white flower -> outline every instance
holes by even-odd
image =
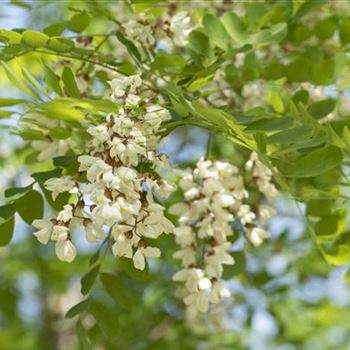
[[[276,215],[276,209],[270,206],[266,205],[261,205],[259,208],[259,217],[260,221],[262,224],[266,224],[271,217],[275,215]]]
[[[133,261],[135,268],[139,269],[140,270],[144,270],[145,266],[145,257],[158,257],[161,255],[161,251],[157,248],[153,247],[149,247],[143,248],[144,247],[139,247],[133,257]]]
[[[133,75],[126,77],[124,77],[124,76],[116,78],[109,82],[110,85],[112,90],[112,97],[115,101],[122,97],[126,94],[126,92],[133,94],[136,92],[137,88],[139,88],[142,84],[141,74],[135,74],[137,75]]]
[[[76,193],[77,190],[76,183],[70,176],[63,176],[59,178],[57,178],[57,177],[49,179],[44,183],[45,188],[49,191],[52,192],[52,198],[55,200],[60,193],[67,192]]]
[[[227,298],[231,296],[231,294],[229,290],[222,285],[222,283],[217,281],[217,282],[214,283],[210,291],[210,295],[209,299],[212,303],[217,304],[224,298]]]
[[[32,224],[35,228],[39,229],[39,231],[35,232],[34,231],[34,236],[36,236],[39,242],[43,244],[47,244],[50,238],[52,232],[53,224],[50,220],[44,219],[42,220],[34,220]]]
[[[73,215],[73,206],[68,204],[66,205],[65,205],[63,210],[59,212],[57,217],[57,221],[61,221],[65,223],[69,222],[72,219]]]
[[[183,247],[191,245],[194,243],[195,243],[195,235],[190,226],[182,226],[174,228],[174,232],[176,239],[176,243],[180,244]]]
[[[58,258],[62,261],[68,262],[72,262],[75,258],[76,256],[76,249],[72,242],[69,240],[65,240],[67,241],[57,241],[55,247],[56,254]]]
[[[57,241],[63,241],[67,239],[68,238],[69,228],[65,226],[58,225],[54,225],[53,228],[52,232],[51,239]]]
[[[249,205],[247,205],[243,204],[245,205],[241,205],[237,214],[240,217],[241,221],[242,224],[245,225],[248,223],[250,223],[254,220],[256,216],[250,209]]]
[[[270,233],[265,230],[258,227],[252,227],[254,228],[249,228],[247,231],[247,236],[248,238],[254,246],[258,246],[262,244],[263,240],[269,237],[270,235],[268,234]]]
[[[132,247],[133,241],[127,238],[124,234],[120,234],[115,238],[115,242],[112,247],[112,251],[115,256],[126,257],[131,259],[133,255],[133,251]]]
[[[92,222],[90,222],[85,226],[86,236],[87,241],[93,243],[97,241],[98,240],[103,239],[105,238],[105,234],[102,228],[97,226]]]
[[[144,24],[141,23],[133,19],[132,19],[127,22],[123,24],[123,26],[125,30],[126,36],[133,41],[137,41],[135,42],[147,47],[154,45],[155,41],[155,39],[152,32],[152,27],[148,25]]]
[[[186,297],[185,296],[184,301],[188,306],[193,307],[197,310],[201,312],[207,312],[209,304],[207,294],[203,291],[199,292],[198,292],[190,294]]]
[[[184,46],[187,42],[187,37],[191,30],[190,25],[190,18],[187,13],[188,12],[182,11],[181,11],[171,18],[171,21],[170,28],[174,35],[174,41],[175,45]]]

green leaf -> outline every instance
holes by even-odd
[[[325,19],[318,21],[315,26],[314,31],[315,35],[321,40],[326,40],[332,37],[336,29],[336,26],[333,20],[329,19]]]
[[[80,314],[86,310],[88,308],[89,304],[89,299],[86,299],[82,301],[71,307],[67,312],[65,316],[65,318],[72,318]]]
[[[190,50],[203,57],[208,57],[212,50],[210,45],[208,36],[201,32],[196,30],[193,30],[190,34],[188,40],[188,47]]]
[[[16,200],[15,205],[17,211],[21,217],[26,223],[30,224],[36,219],[40,219],[43,217],[44,207],[44,202],[41,194],[34,190],[30,190],[22,196]]]
[[[75,328],[77,336],[78,336],[79,344],[80,345],[82,350],[91,350],[92,348],[87,331],[80,320],[78,320],[76,324],[76,328]]]
[[[43,183],[49,179],[55,177],[60,177],[62,173],[62,169],[54,169],[50,171],[49,171],[33,173],[31,176],[33,179],[39,183]]]
[[[289,80],[293,82],[300,82],[308,80],[310,75],[311,64],[309,60],[305,58],[301,57],[295,60],[286,67],[286,75],[288,79]]]
[[[85,12],[81,12],[83,13],[78,13],[72,16],[72,17],[69,22],[69,29],[75,32],[79,33],[85,30],[86,28],[89,24],[91,19],[89,15]]]
[[[142,60],[141,55],[136,47],[130,40],[126,39],[124,35],[121,32],[117,32],[116,35],[118,39],[126,48],[131,57],[137,62],[142,64]]]
[[[307,214],[308,216],[317,217],[322,217],[331,214],[334,203],[335,202],[329,199],[312,199],[314,200],[310,200],[307,204]]]
[[[334,80],[335,72],[335,64],[334,60],[330,59],[317,63],[312,65],[312,78],[313,82],[317,85],[327,85],[331,84]]]
[[[210,41],[216,46],[224,50],[227,50],[229,43],[229,37],[226,31],[224,26],[217,17],[211,14],[206,14],[203,19],[203,23],[206,33],[208,36]]]
[[[339,27],[339,36],[341,41],[343,45],[350,43],[350,19],[346,19],[342,21]]]
[[[327,262],[332,265],[339,266],[347,265],[350,261],[350,249],[348,244],[341,244],[334,247],[330,250],[322,250],[322,253]]]
[[[62,74],[62,80],[64,84],[64,86],[69,96],[76,98],[80,98],[80,93],[74,77],[74,75],[72,71],[69,67],[65,67]]]
[[[11,240],[13,236],[14,226],[15,222],[13,216],[11,217],[5,221],[0,221],[0,247],[5,246],[10,243]]]
[[[5,195],[6,198],[13,197],[21,196],[27,192],[31,190],[32,190],[33,184],[30,185],[25,187],[15,187],[7,189],[6,188]]]
[[[82,277],[81,282],[81,292],[83,295],[87,295],[91,289],[99,273],[100,267],[100,265],[98,264],[91,269]]]
[[[60,36],[62,33],[66,28],[66,24],[61,22],[59,23],[55,23],[51,24],[42,31],[47,35],[51,37]]]
[[[186,61],[182,56],[178,55],[172,55],[164,53],[157,53],[157,54],[154,60],[151,65],[151,69],[168,73],[175,74],[180,74],[185,66],[186,65]]]
[[[338,147],[330,146],[319,149],[316,150],[307,155],[299,157],[298,159],[294,161],[284,162],[281,170],[287,177],[304,178],[311,177],[319,175],[328,171],[341,164],[343,157],[342,151]]]
[[[1,29],[0,32],[0,42],[6,43],[12,45],[20,44],[22,40],[22,35],[19,33],[15,31],[5,30],[6,29]]]
[[[43,104],[37,107],[38,111],[44,114],[47,118],[60,120],[71,121],[78,121],[85,118],[85,116],[77,106],[71,101],[64,99],[56,99]]]
[[[322,217],[315,225],[315,232],[318,238],[325,239],[332,239],[336,236],[340,234],[344,229],[346,224],[346,218],[347,214],[346,210],[338,210],[336,213]]]
[[[268,142],[270,143],[281,144],[290,144],[294,143],[303,142],[310,138],[312,135],[312,128],[308,125],[303,125],[298,127],[290,128],[286,129],[288,130],[283,130],[272,135],[268,137]]]
[[[61,167],[65,169],[67,174],[76,174],[80,165],[77,159],[78,159],[78,156],[74,156],[60,156],[53,158],[53,164],[57,167]]]
[[[63,140],[69,138],[71,135],[71,130],[67,128],[59,127],[55,127],[51,129],[50,128],[49,135],[54,139]]]
[[[99,302],[93,301],[90,304],[90,309],[91,313],[95,319],[98,326],[102,332],[108,339],[114,343],[117,341],[119,330],[119,326],[118,315],[115,315],[110,308]]]
[[[8,98],[0,98],[0,107],[15,106],[13,105],[24,104],[30,102],[30,101],[22,99]],[[11,113],[13,113],[12,111]]]
[[[107,273],[100,273],[100,279],[105,290],[111,296],[114,301],[122,307],[130,310],[133,306],[133,299],[127,290],[127,286],[125,286],[121,278],[118,278],[117,276]]]
[[[290,128],[293,124],[293,118],[289,117],[279,117],[281,118],[265,119],[261,119],[254,122],[249,125],[245,130],[248,131],[272,131],[285,130],[283,129]]]
[[[10,117],[15,113],[14,111],[0,110],[0,119],[5,119]]]
[[[300,103],[304,104],[305,105],[308,103],[309,99],[309,92],[306,90],[303,89],[299,90],[292,96],[292,100],[296,106]]]
[[[13,216],[14,216],[15,212],[15,205],[12,203],[2,206],[0,206],[0,222],[1,222],[5,221]]]
[[[277,43],[281,41],[286,36],[287,32],[287,24],[285,23],[279,23],[272,26],[268,29],[263,30],[257,33],[257,34],[253,36],[253,42],[260,47],[260,46],[267,45],[273,43]]]
[[[25,30],[22,34],[22,41],[27,45],[33,48],[39,48],[45,46],[49,39],[49,38],[50,37],[43,33],[31,30]]]
[[[74,47],[75,46],[73,41],[70,39],[59,37],[51,37],[45,47],[53,51],[61,53],[70,52]]]
[[[63,96],[63,92],[61,87],[60,84],[60,79],[48,66],[44,64],[43,66],[44,68],[44,80],[47,86],[59,95],[62,96]]]
[[[13,70],[13,69],[8,66],[5,62],[2,62],[5,72],[8,78],[12,84],[24,93],[36,99],[40,98],[40,96],[31,88],[25,83],[23,75],[16,74]]]
[[[309,106],[308,110],[311,115],[316,119],[320,119],[326,116],[331,113],[334,109],[336,105],[336,100],[331,98],[323,100],[314,103]]]
[[[221,20],[227,32],[231,37],[239,46],[243,46],[245,44],[249,42],[249,38],[246,32],[242,19],[233,12],[226,12],[221,18]]]

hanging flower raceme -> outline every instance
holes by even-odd
[[[161,155],[156,152],[159,140],[157,133],[163,121],[169,118],[169,113],[159,105],[149,101],[151,97],[139,93],[142,83],[140,75],[125,77],[117,77],[110,82],[112,89],[112,99],[121,106],[118,113],[108,115],[103,123],[89,127],[87,131],[92,137],[86,153],[78,157],[80,174],[86,174],[87,183],[78,183],[73,177],[67,176],[46,180],[45,187],[51,192],[54,199],[62,192],[69,192],[77,195],[78,199],[76,204],[67,204],[55,219],[47,220],[37,220],[33,225],[40,230],[35,234],[41,243],[46,244],[50,239],[56,242],[56,252],[59,259],[71,262],[77,253],[71,239],[70,230],[71,222],[79,220],[85,227],[87,241],[94,242],[106,238],[106,232],[110,232],[114,242],[112,248],[114,255],[133,259],[135,267],[142,270],[145,266],[145,258],[159,257],[161,253],[158,248],[148,246],[149,240],[156,239],[163,233],[173,232],[173,224],[164,216],[164,207],[156,201],[154,196],[165,198],[175,189],[166,180],[160,179],[155,170],[159,166],[169,166],[165,155]]]
[[[273,213],[271,208],[265,205],[261,213],[255,213],[247,203],[249,194],[244,185],[244,179],[237,167],[226,162],[205,160],[201,159],[194,170],[185,170],[178,185],[184,191],[184,202],[174,204],[168,211],[173,214],[178,216],[178,226],[174,230],[175,240],[180,249],[174,254],[175,258],[181,260],[182,269],[175,274],[173,280],[184,282],[184,301],[188,306],[188,310],[191,315],[195,315],[199,311],[206,312],[210,303],[218,303],[223,298],[231,294],[221,281],[225,265],[234,265],[234,260],[230,252],[232,244],[229,240],[233,233],[233,221],[239,221],[245,232],[248,239],[255,245],[260,245],[269,234],[261,226]],[[266,166],[259,162],[254,153],[249,162],[250,167],[259,190],[264,194],[269,189],[269,199],[276,194],[275,186],[271,183],[271,175]],[[258,226],[257,222],[261,215],[262,219]]]

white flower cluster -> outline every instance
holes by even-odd
[[[55,242],[55,249],[57,257],[61,260],[68,262],[72,262],[76,256],[76,249],[71,240],[69,229],[69,226],[76,208],[75,206],[67,204],[64,207],[62,211],[60,211],[56,219],[52,219],[34,220],[33,226],[39,230],[34,233],[40,243],[44,244],[48,243],[50,239]]]
[[[186,11],[181,11],[173,16],[168,17],[163,20],[158,20],[153,23],[140,14],[138,18],[129,20],[121,25],[123,26],[126,37],[140,47],[145,48],[153,48],[157,41],[157,39],[169,39],[177,46],[184,46],[187,42],[187,38],[192,29],[190,22],[191,20]]]
[[[268,237],[268,232],[254,224],[257,216],[246,202],[248,198],[248,192],[245,187],[243,178],[239,173],[239,169],[233,165],[226,162],[205,160],[201,159],[194,170],[185,171],[179,184],[180,188],[184,191],[184,202],[175,204],[169,209],[170,213],[178,216],[179,226],[174,229],[175,239],[180,248],[173,256],[181,261],[182,269],[173,276],[174,281],[182,281],[185,285],[184,303],[188,306],[189,315],[194,315],[199,311],[203,312],[207,311],[210,302],[217,304],[222,298],[231,295],[221,281],[224,265],[234,265],[234,260],[230,252],[231,244],[229,238],[233,233],[233,221],[238,220],[244,229],[249,240],[255,245],[261,244],[263,240]],[[269,170],[253,155],[249,162],[253,162],[252,170],[257,180],[259,189],[265,191],[274,186],[270,183]],[[263,216],[263,224],[273,213],[272,208],[265,205],[259,216]]]
[[[34,222],[34,226],[41,230],[35,234],[44,245],[50,240],[56,240],[56,251],[59,258],[65,261],[72,261],[75,256],[75,249],[70,240],[69,229],[72,218],[83,220],[87,241],[92,242],[105,238],[105,232],[109,229],[114,240],[112,248],[114,255],[132,258],[136,269],[144,270],[146,257],[159,257],[161,252],[158,248],[149,247],[147,241],[158,238],[162,233],[169,233],[173,231],[173,224],[164,216],[164,207],[156,202],[153,195],[165,198],[175,189],[168,182],[158,177],[155,168],[168,165],[166,156],[157,154],[155,150],[158,144],[157,132],[163,120],[169,118],[168,111],[137,94],[142,82],[140,75],[126,77],[119,77],[112,80],[110,84],[112,88],[112,99],[122,105],[118,113],[108,115],[106,121],[87,130],[93,138],[88,148],[88,153],[77,158],[80,164],[79,172],[86,174],[87,183],[80,186],[69,176],[47,180],[45,185],[55,199],[60,192],[70,192],[78,195],[77,205],[66,205],[55,220],[42,220]]]

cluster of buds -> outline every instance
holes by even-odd
[[[199,311],[203,312],[207,311],[210,303],[219,303],[222,298],[229,296],[229,292],[221,280],[223,273],[224,265],[234,265],[234,260],[230,252],[232,244],[229,239],[234,233],[233,226],[234,222],[239,222],[247,237],[255,245],[259,245],[268,236],[268,232],[256,224],[257,219],[261,214],[255,213],[247,203],[249,194],[245,187],[244,180],[237,167],[226,162],[205,160],[201,159],[194,170],[185,170],[179,185],[184,193],[184,201],[173,205],[168,211],[178,217],[178,226],[174,230],[176,243],[181,247],[175,252],[174,257],[181,260],[182,269],[173,275],[173,280],[184,282],[184,301],[188,308],[189,314],[194,315]],[[252,162],[253,179],[258,183],[258,189],[267,190],[267,168],[253,155],[248,165]],[[272,208],[265,205],[263,209],[263,223],[273,214]]]

